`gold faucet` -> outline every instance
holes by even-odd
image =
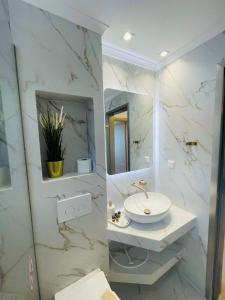
[[[131,184],[131,185],[143,191],[147,199],[149,199],[149,196],[147,192],[144,187],[144,185],[145,187],[147,183],[145,182],[147,181],[141,180],[138,181]]]

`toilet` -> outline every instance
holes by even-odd
[[[96,269],[96,270],[90,273],[81,279],[67,287],[55,294],[55,300],[120,300],[116,294],[112,291],[106,278],[104,273],[100,269]]]

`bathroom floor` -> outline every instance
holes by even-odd
[[[162,299],[173,300],[177,299],[182,300],[205,300],[205,297],[199,294],[198,290],[197,290],[187,281],[183,278],[176,267],[175,269],[171,271],[158,281],[155,285],[151,286],[130,284],[111,283],[111,287],[117,294],[121,300],[147,300],[145,299],[157,300]],[[218,299],[223,300],[224,298]]]

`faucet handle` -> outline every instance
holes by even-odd
[[[143,180],[139,180],[138,183],[143,186],[144,186],[148,183],[146,181],[142,179]]]
[[[143,180],[139,180],[135,182],[134,182],[130,185],[135,186],[137,187],[137,185],[142,186],[148,185],[147,184],[147,182],[146,181],[142,179]]]

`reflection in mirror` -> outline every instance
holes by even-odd
[[[143,95],[111,89],[106,89],[104,95],[106,118],[106,138],[107,160],[107,168],[109,174],[116,174],[140,169],[147,168],[150,166],[152,159],[152,108],[153,106],[151,98],[147,95]]]
[[[109,174],[115,174],[130,171],[128,146],[129,142],[129,131],[128,124],[129,126],[128,115],[128,103],[126,105],[119,107],[114,110],[107,113],[106,116],[106,126],[107,146],[108,168]]]
[[[8,155],[6,138],[5,127],[4,117],[2,101],[1,92],[0,90],[0,188],[10,186],[10,179],[9,164]]]

